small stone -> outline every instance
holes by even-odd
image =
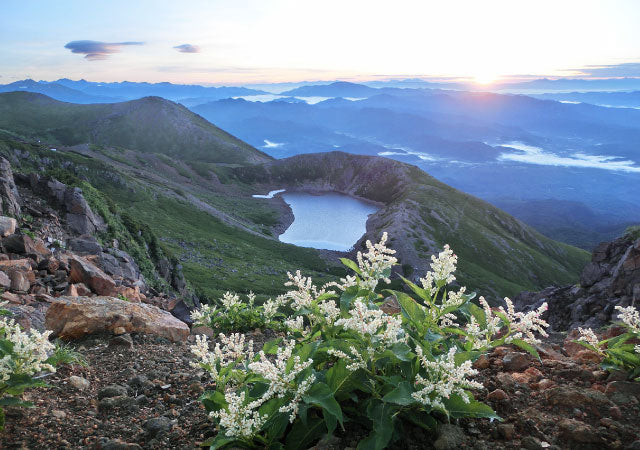
[[[166,417],[162,416],[161,417],[151,418],[144,424],[144,428],[150,438],[156,437],[159,433],[163,432],[167,432],[171,430],[172,426],[172,420]]]
[[[537,384],[539,390],[545,390],[550,388],[554,386],[555,384],[552,380],[548,379],[545,378],[545,379],[540,380]]]
[[[134,345],[131,336],[128,334],[124,334],[115,336],[109,340],[108,347],[124,347],[130,349],[132,349]]]
[[[56,418],[59,419],[63,419],[67,417],[67,415],[64,411],[58,410],[52,410],[51,414]]]
[[[488,394],[487,396],[487,400],[497,402],[508,401],[509,397],[504,391],[500,389],[496,389]]]
[[[124,327],[118,326],[113,329],[113,334],[116,335],[122,335],[126,333],[126,329]]]
[[[145,405],[149,403],[149,400],[147,396],[142,394],[136,397],[135,400],[138,405]]]
[[[101,413],[107,412],[115,408],[119,408],[128,411],[132,412],[138,410],[139,408],[134,398],[125,396],[118,396],[114,397],[110,397],[101,399],[98,404],[98,411],[103,412]]]
[[[189,386],[189,392],[193,393],[194,394],[200,394],[204,392],[204,388],[203,388],[202,384],[196,381],[196,382],[191,383]]]
[[[522,438],[521,442],[521,446],[527,450],[541,450],[544,448],[541,444],[541,442],[536,438],[532,436],[526,436]]]
[[[529,360],[525,354],[516,352],[510,352],[503,357],[503,363],[505,370],[512,372],[518,372],[522,371],[528,367],[530,363]]]
[[[146,390],[152,388],[154,386],[145,375],[139,374],[132,378],[127,383],[132,389],[139,390]]]
[[[98,393],[98,399],[100,400],[104,398],[110,398],[120,396],[127,396],[127,388],[123,386],[117,385],[109,385],[102,389]]]
[[[480,370],[489,368],[490,366],[490,362],[489,358],[485,355],[483,353],[473,364],[473,368]]]
[[[622,414],[620,409],[618,406],[614,406],[609,409],[609,412],[611,416],[611,417],[617,420],[623,419],[622,418]]]
[[[438,430],[438,437],[433,445],[436,450],[458,450],[463,442],[464,440],[464,433],[460,427],[450,424],[442,424]]]
[[[69,378],[69,382],[71,386],[80,391],[84,390],[89,389],[90,385],[90,382],[86,379],[82,377],[76,376],[70,376]]]
[[[501,437],[502,437],[506,440],[512,440],[515,436],[515,428],[513,424],[502,424],[498,425],[498,431]]]

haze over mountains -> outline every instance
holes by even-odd
[[[383,156],[417,165],[439,180],[503,208],[553,238],[589,249],[600,241],[612,238],[628,225],[640,221],[640,202],[636,194],[640,188],[640,110],[634,110],[640,91],[622,92],[640,88],[637,78],[601,80],[539,80],[490,86],[495,92],[471,92],[468,85],[407,80],[359,84],[346,82],[310,83],[303,85],[261,85],[258,89],[177,85],[166,83],[99,83],[61,79],[51,83],[28,80],[0,86],[0,91],[23,90],[42,93],[56,99],[76,103],[107,103],[155,95],[180,102],[210,122],[273,157],[280,158],[301,154],[339,150],[356,154]],[[173,144],[161,144],[168,139],[165,135],[153,145],[158,151],[189,158],[206,148],[196,136],[188,150]],[[117,108],[120,120],[130,124],[152,120],[153,115],[132,115],[131,111],[152,100]],[[117,123],[110,119],[111,125],[101,124],[91,137],[93,143],[104,142],[104,135],[117,135]],[[62,135],[75,118],[66,123],[45,124],[50,136]],[[115,146],[129,147],[138,138],[126,131]],[[181,123],[170,120],[159,123],[157,129],[182,127]],[[245,148],[242,161],[265,158]],[[502,94],[498,92],[528,92],[532,95]],[[597,105],[624,106],[616,109]],[[78,139],[67,136],[68,143]]]

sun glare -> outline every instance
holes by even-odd
[[[483,85],[487,85],[492,83],[496,81],[497,78],[498,77],[492,74],[478,74],[473,77],[473,79],[474,83]]]

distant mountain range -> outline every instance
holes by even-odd
[[[209,101],[238,96],[263,94],[267,92],[241,87],[206,87],[198,85],[183,85],[167,83],[116,82],[112,83],[90,82],[83,80],[76,81],[64,78],[50,82],[29,80],[23,80],[0,86],[0,92],[23,91],[41,93],[61,101],[84,104],[91,103],[112,103],[152,96],[162,97],[171,100],[179,100],[185,98],[203,97]]]

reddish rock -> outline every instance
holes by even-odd
[[[12,269],[23,269],[28,271],[32,269],[30,259],[16,259],[14,260],[0,260],[0,269],[6,272]]]
[[[530,361],[528,357],[524,353],[514,352],[509,352],[502,358],[504,369],[513,372],[520,372],[529,367]]]
[[[545,390],[555,386],[555,383],[551,380],[546,378],[541,380],[537,383],[537,388],[540,390]]]
[[[488,357],[484,354],[483,353],[473,364],[473,368],[481,370],[486,369],[490,367],[490,361]]]
[[[9,292],[4,292],[0,297],[3,301],[7,301],[10,303],[19,305],[23,303],[21,297],[13,293]]]
[[[579,331],[576,329],[572,329],[564,340],[563,347],[568,356],[573,357],[579,352],[585,349],[585,347],[575,342],[579,339],[580,335]]]
[[[602,361],[602,357],[597,353],[588,349],[584,348],[578,352],[572,357],[577,361],[581,363],[593,363],[597,364]]]
[[[33,239],[27,235],[13,234],[12,235],[5,237],[2,241],[3,246],[7,252],[19,254],[25,254],[39,261],[52,255],[50,251],[41,239]]]
[[[38,264],[38,269],[41,270],[45,270],[50,274],[55,274],[58,269],[60,265],[60,263],[57,259],[53,258],[47,258],[49,259],[45,259]]]
[[[83,283],[92,289],[92,291],[99,295],[108,296],[112,296],[117,295],[116,286],[112,278],[107,275],[100,269],[86,260],[80,257],[73,255],[69,255],[70,277],[71,283]]]
[[[28,292],[31,286],[30,282],[25,272],[21,270],[11,270],[8,275],[11,281],[10,286],[11,291],[25,292],[24,293]]]
[[[530,368],[526,369],[524,373],[529,376],[531,381],[537,381],[543,378],[544,374],[538,369],[534,367],[528,367]]]
[[[209,327],[205,326],[196,326],[191,329],[191,335],[204,335],[208,337],[209,338],[213,338],[215,333],[213,329]]]
[[[158,335],[174,341],[185,341],[189,335],[189,329],[186,324],[175,318],[171,314],[156,307],[146,304],[138,304],[124,301],[111,297],[61,297],[47,309],[46,320],[46,327],[53,331],[54,335],[64,339],[76,339],[86,335],[104,332],[114,333],[123,329],[127,333],[140,333]]]
[[[496,389],[488,394],[487,396],[487,400],[495,402],[509,401],[509,396],[501,389]]]
[[[577,445],[594,444],[600,444],[604,443],[601,437],[599,437],[595,429],[586,423],[573,419],[564,419],[559,424],[560,434],[563,440],[569,442],[572,448]]]
[[[9,289],[10,287],[11,281],[9,277],[4,271],[0,271],[0,288],[5,289]]]

